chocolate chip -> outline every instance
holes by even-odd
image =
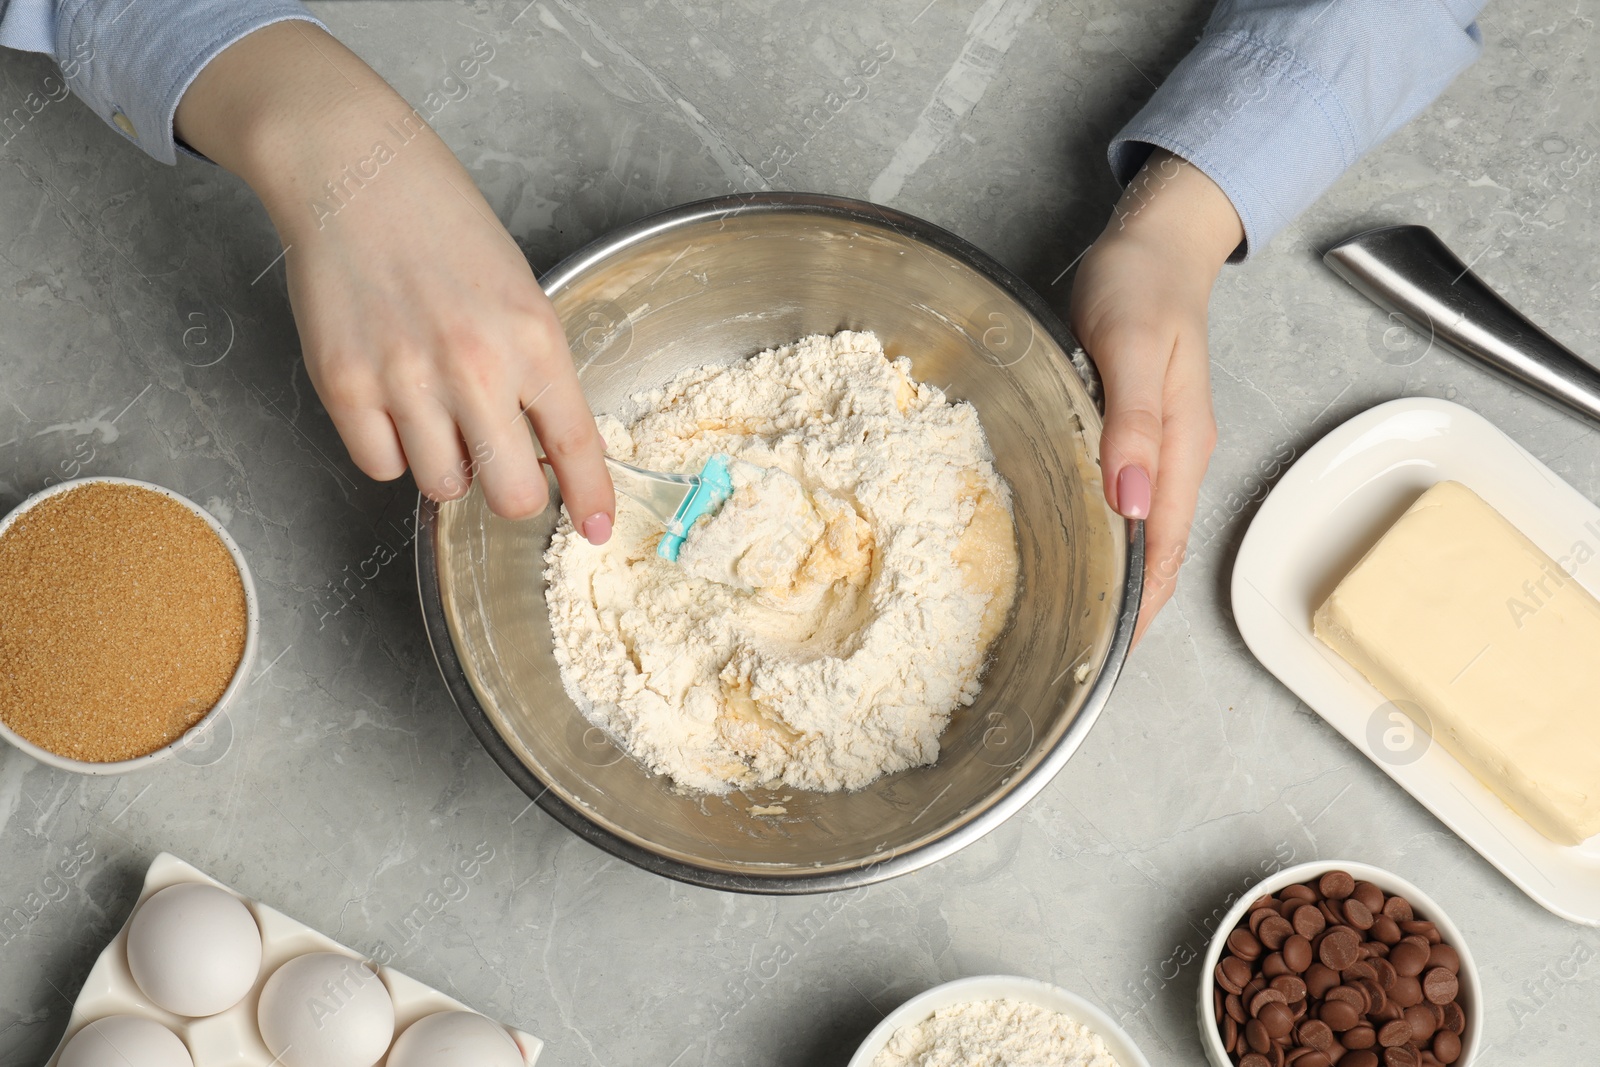
[[[1341,1033],[1355,1027],[1360,1021],[1363,1015],[1358,1006],[1345,1000],[1334,1000],[1330,999],[1322,1005],[1319,1014],[1319,1019],[1330,1027],[1333,1031]]]
[[[1250,969],[1248,963],[1229,955],[1220,961],[1215,972],[1217,984],[1223,988],[1225,992],[1237,995],[1242,991],[1244,984],[1250,979]]]
[[[1303,979],[1295,975],[1282,975],[1271,980],[1270,987],[1283,995],[1287,1004],[1294,1004],[1305,1000],[1307,995],[1307,988]]]
[[[1381,1011],[1387,1003],[1387,995],[1374,979],[1360,978],[1354,983],[1368,995],[1368,1012]]]
[[[1419,981],[1415,976],[1402,976],[1398,976],[1393,987],[1387,992],[1390,1002],[1402,1009],[1422,1002],[1424,995]]]
[[[1371,930],[1372,936],[1380,943],[1391,946],[1399,942],[1403,935],[1396,922],[1389,916],[1381,913],[1374,916],[1374,921]]]
[[[1303,884],[1294,884],[1280,891],[1279,897],[1283,899],[1291,899],[1309,902],[1317,900],[1318,893],[1311,886]]]
[[[1430,953],[1428,949],[1419,948],[1415,942],[1403,941],[1391,950],[1388,961],[1400,977],[1414,977],[1420,974],[1426,966]]]
[[[1283,959],[1290,972],[1302,975],[1312,963],[1311,945],[1307,937],[1296,934],[1286,939],[1281,951]]]
[[[1320,1000],[1326,995],[1328,991],[1340,984],[1338,973],[1320,963],[1312,963],[1305,973],[1305,979],[1310,996]]]
[[[1387,1023],[1378,1032],[1378,1042],[1386,1048],[1401,1046],[1411,1041],[1413,1037],[1411,1027],[1403,1018]]]
[[[1225,1015],[1223,1004],[1223,992],[1220,986],[1214,986],[1213,991],[1214,1013],[1216,1022],[1221,1023]]]
[[[1267,949],[1275,951],[1281,948],[1285,940],[1299,929],[1282,917],[1278,916],[1268,918],[1261,923],[1258,933],[1259,942]]]
[[[1362,993],[1362,1015],[1370,1014],[1376,1004],[1376,997],[1382,997],[1384,990],[1378,989],[1378,982],[1371,981],[1370,977],[1359,977],[1353,982],[1348,982]],[[1370,984],[1372,989],[1367,989]]]
[[[1370,909],[1359,899],[1353,897],[1344,901],[1342,909],[1347,923],[1354,928],[1360,931],[1366,931],[1373,925],[1374,917]]]
[[[1430,945],[1440,943],[1442,938],[1435,924],[1430,921],[1413,919],[1409,921],[1401,921],[1399,924],[1403,934],[1423,937]]]
[[[1459,992],[1459,984],[1456,974],[1443,967],[1435,967],[1424,974],[1422,981],[1422,987],[1425,998],[1434,1004],[1441,1005],[1454,1001]]]
[[[1353,879],[1347,872],[1336,870],[1325,873],[1319,881],[1318,888],[1324,897],[1341,900],[1351,895],[1354,890],[1355,884]]]
[[[1381,912],[1385,899],[1385,895],[1379,887],[1368,881],[1356,881],[1352,895],[1353,898],[1359,900],[1373,913]]]
[[[1237,1048],[1239,1036],[1238,1025],[1233,1018],[1225,1015],[1221,1021],[1221,1035],[1225,1049],[1230,1052],[1234,1052]]]
[[[1420,1067],[1420,1059],[1416,1050],[1409,1046],[1399,1046],[1384,1049],[1384,1067]]]
[[[1248,1006],[1251,1015],[1259,1016],[1264,1006],[1270,1003],[1276,1003],[1282,1005],[1287,1004],[1287,999],[1284,994],[1274,989],[1267,988],[1256,995],[1250,1002]]]
[[[1224,1003],[1225,1013],[1237,1023],[1243,1024],[1248,1017],[1239,996],[1231,994],[1225,997]]]
[[[1364,1012],[1367,1001],[1363,993],[1355,987],[1344,985],[1339,985],[1329,990],[1324,998],[1329,1002],[1338,1001],[1349,1003],[1359,1011]]]
[[[1441,967],[1453,974],[1459,974],[1460,964],[1460,959],[1458,951],[1448,944],[1441,943],[1431,945],[1427,962],[1429,968]]]
[[[1296,1062],[1296,1067],[1331,1067],[1332,1062],[1326,1054],[1320,1051],[1313,1049]]]
[[[1444,1020],[1443,1028],[1458,1036],[1464,1032],[1465,1026],[1464,1012],[1457,1002],[1443,1005]]]
[[[1459,1038],[1453,1031],[1446,1029],[1436,1033],[1433,1038],[1431,1048],[1432,1053],[1444,1064],[1453,1064],[1461,1055],[1461,1043]]]
[[[1351,1029],[1342,1035],[1341,1042],[1348,1049],[1367,1049],[1373,1047],[1377,1042],[1376,1030],[1370,1025],[1364,1023]]]
[[[1322,932],[1326,925],[1325,915],[1314,905],[1306,904],[1297,908],[1292,917],[1294,932],[1307,939],[1311,938]]]
[[[1248,929],[1235,929],[1229,936],[1226,943],[1229,951],[1235,956],[1246,962],[1253,962],[1261,957],[1261,943]]]
[[[1293,1015],[1283,1002],[1266,1003],[1258,1014],[1259,1019],[1271,1037],[1275,1039],[1284,1037],[1289,1034],[1294,1025]]]
[[[1359,935],[1347,927],[1339,927],[1329,932],[1322,940],[1319,951],[1319,961],[1334,971],[1342,971],[1357,960],[1360,941]]]
[[[1372,964],[1363,959],[1359,959],[1341,972],[1342,979],[1347,983],[1361,978],[1376,979],[1377,973]]]
[[[1325,1051],[1332,1046],[1334,1039],[1333,1031],[1327,1023],[1319,1020],[1310,1020],[1300,1024],[1298,1029],[1299,1043],[1320,1051]]]
[[[1281,952],[1273,951],[1261,960],[1261,974],[1269,980],[1290,972]]]
[[[1386,899],[1382,909],[1382,913],[1398,923],[1412,920],[1414,917],[1411,905],[1404,897],[1392,896]]]
[[[1348,1052],[1339,1062],[1339,1067],[1380,1067],[1380,1061],[1378,1055],[1368,1050],[1363,1050]]]
[[[1386,990],[1392,987],[1397,974],[1391,962],[1385,958],[1374,958],[1371,964],[1375,970],[1380,987]]]
[[[1249,1053],[1239,1060],[1238,1067],[1272,1067],[1271,1062],[1264,1056],[1258,1053]]]
[[[1252,1019],[1244,1025],[1245,1038],[1251,1048],[1258,1053],[1266,1053],[1272,1046],[1271,1036],[1262,1022],[1258,1019]]]
[[[1406,1009],[1403,1019],[1411,1029],[1413,1039],[1419,1046],[1426,1045],[1438,1028],[1436,1021],[1430,1012],[1422,1005],[1418,1005]]]

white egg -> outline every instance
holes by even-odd
[[[128,1015],[115,1015],[96,1020],[78,1031],[62,1050],[56,1067],[194,1067],[192,1057],[182,1040],[166,1027],[148,1018]]]
[[[139,989],[156,1005],[178,1015],[196,1017],[214,1015],[238,1003],[253,987],[261,967],[262,947],[260,929],[247,907],[235,895],[212,885],[182,882],[155,893],[140,906],[129,924],[127,940],[128,966]]]
[[[424,1017],[407,1028],[395,1042],[386,1062],[386,1067],[524,1067],[524,1059],[515,1043],[503,1028],[485,1017],[471,1011],[445,1011]]]
[[[258,1007],[258,1024],[264,1042],[283,1067],[371,1067],[384,1055],[394,1034],[394,1011],[392,999],[382,980],[365,964],[341,953],[319,952],[292,958],[276,970],[263,986]]]

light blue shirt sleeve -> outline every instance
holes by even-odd
[[[1113,140],[1108,151],[1112,169],[1121,183],[1129,182],[1155,146],[1185,158],[1213,179],[1231,200],[1242,221],[1246,239],[1235,260],[1264,248],[1274,235],[1325,192],[1360,157],[1429,105],[1481,52],[1481,36],[1474,21],[1485,0],[1221,0],[1197,43],[1145,106]]]
[[[199,72],[222,50],[257,29],[284,20],[319,22],[294,0],[0,0],[0,46],[52,54],[61,70],[62,80],[42,87],[39,99],[58,99],[70,89],[100,117],[157,160],[171,164],[177,159],[172,120],[180,99]]]

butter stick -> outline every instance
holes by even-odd
[[[1600,602],[1493,508],[1460,483],[1446,481],[1426,491],[1338,585],[1314,615],[1314,632],[1406,712],[1409,701],[1424,712],[1418,724],[1510,807],[1553,842],[1572,846],[1600,832]]]

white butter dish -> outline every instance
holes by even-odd
[[[1600,510],[1485,418],[1448,401],[1418,396],[1380,404],[1331,431],[1288,470],[1262,504],[1241,545],[1232,575],[1231,604],[1243,640],[1260,662],[1333,727],[1537,903],[1571,921],[1600,926],[1600,835],[1575,845],[1559,845],[1539,833],[1393,705],[1359,672],[1313,634],[1312,614],[1364,553],[1423,492],[1441,481],[1459,481],[1487,502],[1592,594],[1600,596]]]

